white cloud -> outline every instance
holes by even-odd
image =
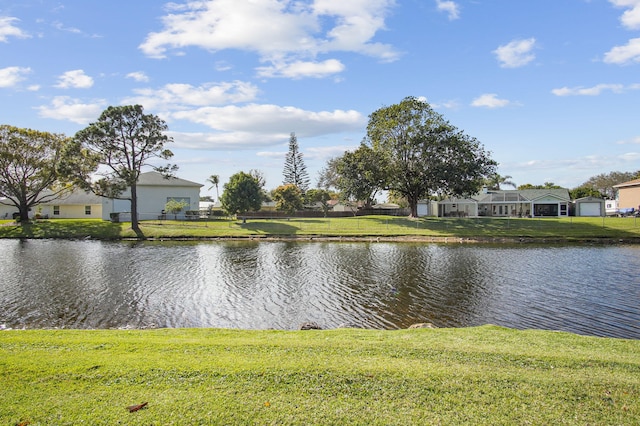
[[[204,107],[199,109],[172,113],[172,117],[199,123],[220,130],[229,130],[252,131],[282,135],[286,138],[293,132],[300,136],[314,136],[330,133],[326,129],[331,128],[333,132],[362,130],[365,119],[358,111],[345,111],[341,110],[313,112],[294,107],[284,107],[267,104],[250,104],[245,106]]]
[[[181,134],[180,141],[183,147],[198,149],[228,149],[257,148],[282,144],[288,141],[291,132],[295,132],[299,138],[312,137],[343,132],[360,131],[366,126],[366,117],[356,111],[351,110],[347,111],[340,110],[315,112],[292,107],[262,104],[249,104],[245,106],[205,107],[193,110],[176,111],[170,114],[170,119],[190,121],[210,127],[214,131],[210,133]]]
[[[21,81],[25,80],[27,74],[31,73],[31,69],[27,67],[21,67],[13,66],[15,67],[0,68],[0,88],[7,88],[12,87]]]
[[[20,21],[16,18],[12,17],[4,17],[0,16],[0,42],[8,42],[9,37],[26,38],[30,37],[19,28],[13,25],[15,22]]]
[[[628,44],[623,46],[617,46],[613,48],[605,54],[604,59],[604,63],[622,64],[626,64],[632,62],[640,62],[640,38],[634,38],[629,40]]]
[[[273,63],[271,67],[260,68],[262,73],[284,75],[280,70],[291,70],[286,64],[297,64],[314,63],[318,55],[334,52],[354,52],[375,57],[385,61],[394,61],[399,55],[391,46],[372,41],[377,32],[384,29],[384,21],[389,9],[394,5],[394,0],[316,0],[311,4],[287,0],[281,1],[241,2],[234,0],[209,0],[205,1],[190,1],[183,5],[171,4],[172,12],[162,18],[164,27],[161,31],[150,33],[139,47],[148,56],[158,58],[166,57],[168,50],[178,50],[195,47],[213,51],[235,49],[257,52],[262,62]],[[318,66],[307,67],[313,77],[318,77]],[[335,60],[321,62],[335,70]],[[293,74],[300,78],[302,69]]]
[[[528,38],[530,39],[518,40],[514,40],[505,45],[501,45],[497,49],[493,51],[500,63],[500,66],[504,68],[515,68],[523,66],[534,60],[536,56],[532,53],[532,49],[535,47],[536,39],[534,38]]]
[[[254,101],[258,93],[258,88],[251,83],[239,81],[216,83],[206,83],[197,87],[187,84],[175,83],[166,85],[159,89],[134,89],[135,96],[123,100],[123,104],[140,104],[149,109],[173,110],[193,106],[203,106],[220,105],[228,103],[238,103]]]
[[[640,0],[609,0],[611,4],[612,4],[616,7],[629,9],[624,12],[620,18],[620,20],[624,27],[632,30],[636,29],[640,29]]]
[[[281,77],[297,79],[304,77],[311,77],[320,78],[339,73],[343,71],[346,67],[339,61],[334,59],[330,59],[322,62],[308,62],[298,61],[287,63],[276,64],[269,67],[257,67],[258,77]]]
[[[580,86],[571,88],[567,87],[564,87],[552,90],[552,93],[557,96],[596,96],[601,94],[606,91],[610,91],[614,93],[618,94],[633,90],[640,90],[640,85],[637,84],[633,85],[625,86],[621,84],[600,84],[590,87],[584,87]]]
[[[64,96],[54,97],[50,105],[35,107],[39,112],[39,116],[45,118],[50,118],[60,120],[65,120],[84,125],[96,120],[107,105],[107,101],[103,100],[98,100],[91,103],[83,103],[79,100]]]
[[[615,143],[619,145],[632,144],[640,144],[640,136],[626,140],[622,140]]]
[[[132,72],[126,75],[126,78],[130,78],[138,82],[147,82],[149,81],[149,77],[143,72],[138,71],[136,72]]]
[[[445,0],[436,0],[437,6],[437,10],[445,12],[448,14],[449,20],[454,20],[459,18],[459,14],[460,12],[458,4],[453,1]]]
[[[483,94],[472,101],[471,105],[475,107],[495,108],[499,108],[504,107],[510,104],[510,101],[503,99],[499,99],[496,94]]]
[[[58,78],[58,84],[54,87],[63,88],[89,88],[93,86],[93,79],[89,76],[85,74],[83,70],[72,70],[64,73]]]

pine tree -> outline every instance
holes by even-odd
[[[292,184],[297,186],[303,193],[308,190],[310,181],[303,159],[303,154],[300,152],[295,133],[291,133],[289,143],[289,150],[286,156],[283,174],[284,176],[283,185]]]

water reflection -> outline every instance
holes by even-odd
[[[640,248],[636,246],[505,246],[416,244],[400,243],[257,242],[247,241],[159,243],[148,242],[135,244],[89,241],[1,240],[0,327],[14,328],[65,327],[73,328],[156,327],[201,327],[294,329],[304,321],[315,321],[327,328],[345,324],[390,329],[406,327],[415,322],[431,322],[444,328],[493,323],[510,327],[557,329],[592,335],[640,338]]]

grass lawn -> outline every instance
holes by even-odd
[[[0,425],[134,424],[151,425],[239,424],[404,425],[430,424],[543,425],[575,424],[586,425],[640,425],[640,341],[589,337],[546,331],[519,331],[490,326],[462,329],[425,329],[386,331],[348,329],[313,331],[268,331],[197,329],[121,330],[8,330],[0,332]],[[148,406],[131,414],[126,407],[147,402]]]
[[[637,242],[640,237],[640,220],[636,218],[473,218],[461,219],[439,218],[427,218],[411,219],[404,217],[375,216],[327,218],[252,219],[244,223],[238,220],[224,219],[192,221],[141,221],[141,228],[146,238],[217,238],[240,237],[282,237],[286,236],[309,237],[398,237],[486,239],[498,238],[584,240],[593,239],[624,239]],[[23,226],[17,225],[9,221],[0,221],[0,238],[88,238],[105,239],[136,238],[128,223],[112,223],[100,220],[51,219],[39,221]]]

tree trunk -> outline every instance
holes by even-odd
[[[137,195],[137,186],[135,183],[130,186],[131,194],[131,228],[136,234],[139,238],[143,238],[144,236],[139,226],[138,216]]]
[[[413,218],[417,218],[418,216],[417,207],[418,201],[417,197],[408,197],[408,201],[410,209],[410,217]]]
[[[27,205],[23,205],[21,204],[19,208],[19,219],[21,224],[25,224],[29,223],[30,219],[29,218],[29,208]]]

